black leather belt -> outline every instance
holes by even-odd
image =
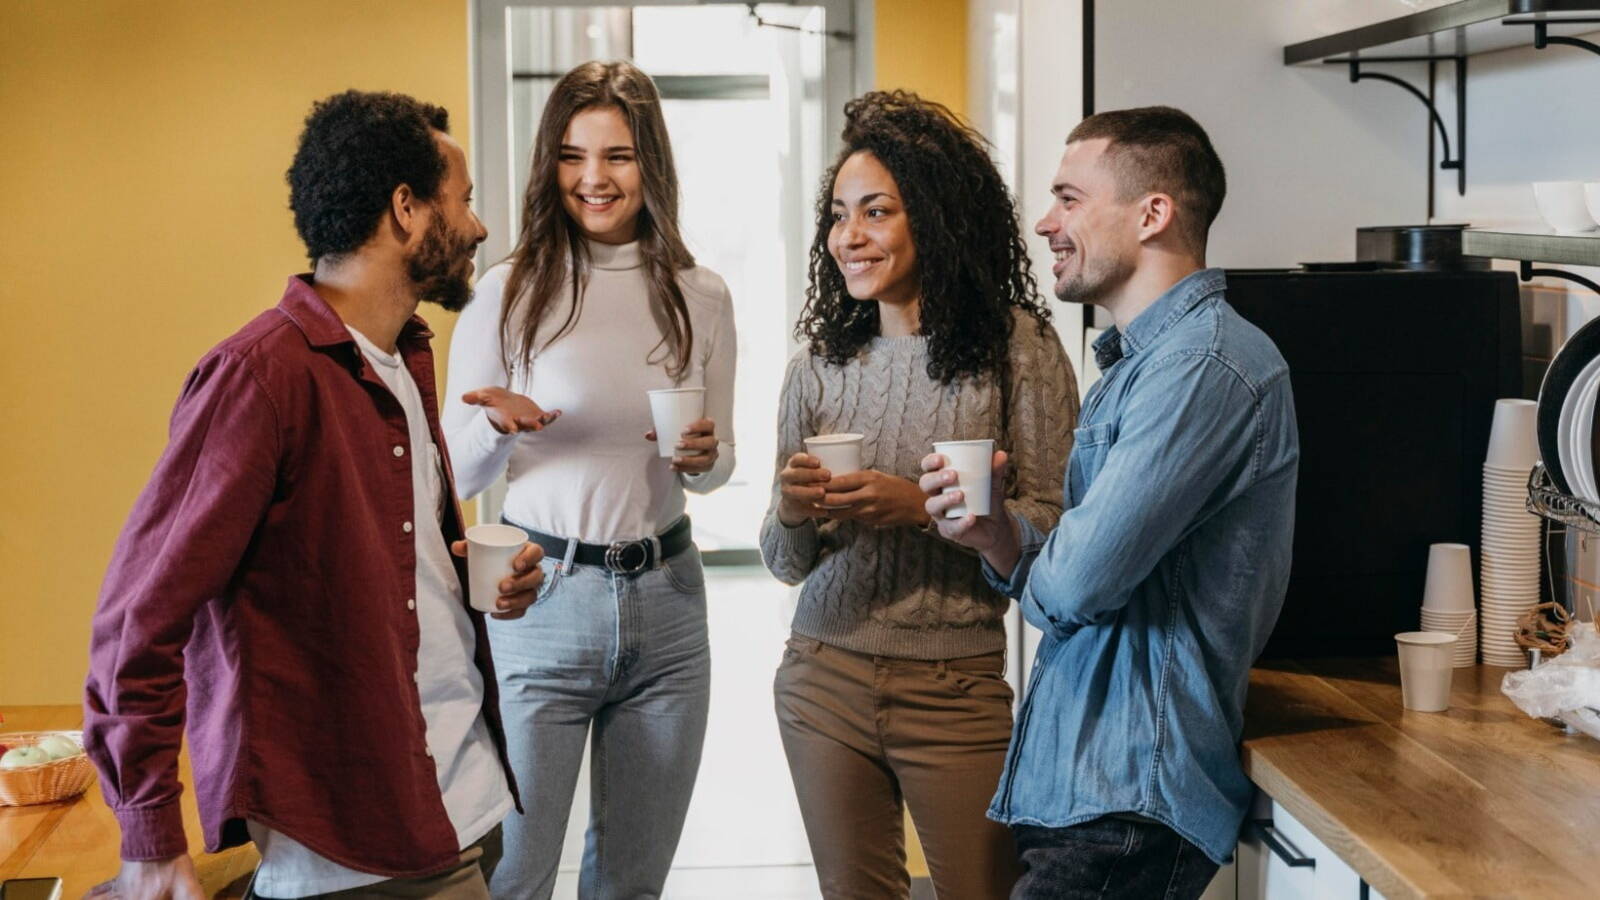
[[[571,551],[571,564],[603,568],[618,574],[633,575],[658,567],[664,559],[670,558],[688,549],[692,544],[691,520],[685,515],[660,535],[635,541],[621,541],[608,544],[591,544],[545,534],[534,530],[503,517],[505,523],[521,528],[529,533],[530,541],[541,546],[547,558],[565,561]]]

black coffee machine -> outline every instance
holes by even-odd
[[[1278,270],[1228,270],[1228,296],[1234,308],[1274,339],[1289,365],[1300,432],[1301,456],[1293,566],[1285,607],[1267,648],[1269,658],[1393,654],[1393,634],[1417,628],[1429,543],[1468,542],[1478,554],[1482,466],[1496,399],[1523,396],[1518,282],[1514,273],[1489,271],[1487,261],[1460,257],[1459,226],[1447,227],[1455,232],[1454,255],[1443,231],[1363,229],[1358,261]]]

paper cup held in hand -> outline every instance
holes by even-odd
[[[657,437],[658,453],[661,458],[702,455],[703,451],[695,450],[677,450],[675,446],[679,441],[686,427],[704,417],[705,399],[705,387],[647,391],[651,406],[654,429]]]
[[[823,468],[835,476],[852,473],[860,470],[863,435],[852,433],[842,433],[817,436],[805,439],[804,443],[807,453],[820,461]]]
[[[1431,632],[1404,632],[1396,635],[1401,681],[1403,706],[1411,711],[1438,712],[1448,709],[1454,666],[1453,662],[1456,640],[1454,635]]]
[[[949,468],[956,471],[958,478],[957,485],[944,487],[943,494],[958,489],[962,491],[964,502],[948,509],[945,515],[946,519],[959,519],[970,513],[977,516],[990,516],[992,465],[995,442],[991,439],[934,442],[934,451],[947,459]]]
[[[499,587],[501,581],[513,573],[513,559],[528,541],[528,534],[515,526],[499,524],[476,525],[467,529],[469,590],[470,604],[474,609],[488,613],[497,612],[496,601],[501,594]]]

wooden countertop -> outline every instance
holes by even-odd
[[[1592,898],[1600,894],[1600,742],[1583,735],[1569,735],[1516,709],[1498,690],[1506,669],[1486,666],[1456,670],[1449,711],[1423,714],[1402,709],[1396,660],[1387,658],[1262,663],[1251,674],[1242,757],[1249,777],[1387,898],[1492,896]]]
[[[119,868],[120,829],[104,800],[97,777],[85,793],[72,800],[51,804],[16,807],[0,806],[0,878],[59,876],[63,879],[63,898],[81,898],[90,888],[114,876]],[[187,751],[180,758],[180,778],[185,786],[181,801],[185,830],[202,884],[209,897],[241,876],[252,871],[260,858],[250,843],[218,854],[204,854],[201,825],[192,789],[193,778]],[[83,710],[76,706],[12,706],[4,709],[6,719],[0,733],[49,730],[80,730]]]

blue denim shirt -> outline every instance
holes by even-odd
[[[1064,486],[1064,513],[1048,537],[1022,521],[1023,557],[1008,581],[985,564],[991,583],[1017,600],[1027,620],[1044,631],[990,817],[1005,823],[1065,827],[1115,813],[1133,813],[1165,823],[1221,864],[1230,859],[1252,792],[1238,754],[1248,674],[1279,614],[1289,576],[1299,443],[1287,367],[1273,342],[1226,304],[1224,272],[1207,268],[1182,279],[1120,333],[1112,329],[1094,344],[1103,375],[1084,403]]]

